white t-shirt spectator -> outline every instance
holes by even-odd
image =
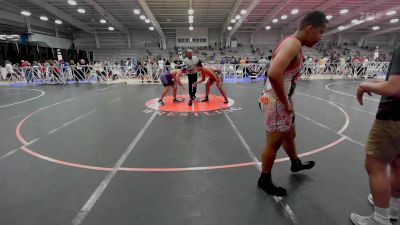
[[[159,61],[157,62],[160,69],[163,69],[164,67],[164,62],[161,58],[161,60],[157,60]]]
[[[5,65],[7,75],[8,74],[14,74],[15,73],[13,69],[13,65],[12,67],[11,63],[9,63]]]

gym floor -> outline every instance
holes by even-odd
[[[212,87],[213,95],[208,103],[196,103],[190,108],[186,102],[173,104],[168,98],[164,109],[155,103],[163,89],[162,85],[129,85],[123,84],[101,85],[97,84],[0,87],[0,225],[62,225],[66,224],[103,225],[117,224],[122,225],[189,225],[266,225],[296,224],[309,225],[336,225],[350,224],[349,215],[354,212],[366,215],[373,211],[366,198],[369,193],[368,178],[364,168],[364,156],[363,147],[377,110],[379,96],[368,97],[363,106],[359,106],[354,96],[358,81],[348,80],[299,81],[294,98],[296,114],[297,143],[298,151],[303,160],[316,160],[316,166],[311,170],[294,174],[290,172],[290,163],[281,149],[273,170],[273,182],[288,189],[288,197],[279,198],[268,195],[256,186],[256,182],[259,176],[260,156],[266,138],[263,115],[258,108],[257,99],[263,87],[262,82],[250,83],[223,84],[229,98],[229,105],[223,105],[216,88]],[[199,85],[198,98],[204,91],[204,85]],[[187,101],[184,91],[178,90]]]

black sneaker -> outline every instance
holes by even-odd
[[[190,99],[188,103],[189,106],[192,106],[192,100]]]
[[[183,102],[177,99],[173,99],[173,103],[178,103]]]
[[[268,182],[260,178],[259,178],[258,182],[258,186],[262,189],[268,194],[281,197],[286,196],[287,196],[287,192],[285,188],[275,186],[272,182]]]
[[[228,99],[225,99],[224,104],[227,104],[229,102]]]
[[[302,170],[309,169],[313,168],[315,166],[315,162],[313,161],[307,161],[303,163],[299,160],[297,161],[292,163],[291,167],[291,171],[294,172],[298,172]]]
[[[164,105],[164,102],[160,99],[159,98],[158,102],[160,105]]]
[[[208,102],[209,101],[208,97],[206,97],[202,100],[200,101],[202,102]]]

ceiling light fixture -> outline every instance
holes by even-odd
[[[396,14],[396,11],[390,11],[386,13],[386,15],[391,16]]]
[[[399,22],[399,19],[392,19],[391,18],[390,23],[395,23]]]
[[[367,21],[371,21],[375,19],[375,16],[369,16],[368,18],[367,16]]]
[[[68,4],[73,6],[77,5],[77,2],[74,0],[68,0],[68,2],[67,0]]]
[[[295,15],[296,14],[300,11],[297,9],[293,9],[291,12],[291,14]]]
[[[23,10],[25,11],[21,11],[21,14],[25,16],[31,16],[31,13],[27,11]]]

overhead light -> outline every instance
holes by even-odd
[[[375,31],[380,29],[380,27],[379,26],[376,26],[372,27],[372,31],[373,29]]]
[[[247,13],[247,10],[243,9],[240,11],[240,15],[241,14],[243,15]]]
[[[327,15],[326,18],[328,20],[330,20],[334,17],[331,15]]]
[[[273,19],[272,22],[274,23],[276,23],[280,20],[276,19]]]
[[[62,25],[62,21],[60,20],[55,20],[55,23],[60,25],[61,23]]]
[[[189,29],[191,31],[194,29],[193,26],[190,26]]]
[[[188,11],[189,16],[190,15],[194,14],[194,11],[191,7]]]
[[[281,18],[282,20],[286,20],[288,16],[286,15],[282,15]]]
[[[341,11],[340,9],[340,14],[344,14],[348,13],[349,10],[347,9],[342,9]]]
[[[395,23],[399,22],[399,19],[392,19],[391,18],[390,23]]]
[[[295,15],[296,14],[300,11],[297,9],[293,9],[291,12],[291,14]]]
[[[114,29],[114,27],[110,27],[112,26],[108,27],[109,32],[110,31],[113,31]]]
[[[140,14],[140,10],[138,9],[134,9],[133,11],[135,15],[139,15]]]
[[[149,30],[154,31],[154,27],[149,27]]]
[[[195,20],[190,20],[189,18],[189,23],[193,23],[194,21]]]
[[[100,23],[105,24],[106,22],[106,20],[104,19],[100,19]]]
[[[236,19],[231,19],[231,23],[235,23],[236,21]]]
[[[339,26],[338,28],[339,30],[343,30],[347,28],[344,26]]]
[[[191,14],[188,18],[189,20],[193,20],[194,18]]]
[[[360,20],[354,19],[350,22],[352,23],[355,24],[359,24],[362,22]]]
[[[386,13],[386,15],[391,16],[396,14],[396,11],[390,11]]]
[[[69,5],[75,6],[77,3],[75,0],[69,0],[67,1]]]
[[[40,20],[47,21],[48,21],[48,17],[44,16],[40,16]]]
[[[367,21],[371,21],[375,19],[375,16],[369,16],[368,18],[367,16]]]
[[[146,18],[146,16],[144,15],[140,15],[140,19],[143,20],[147,19]]]
[[[227,28],[228,30],[232,30],[232,26],[228,26]]]
[[[271,26],[266,26],[265,28],[266,30],[270,30],[271,28]]]
[[[80,8],[76,10],[78,11],[78,12],[82,14],[84,14],[86,12],[85,9]]]
[[[239,14],[235,16],[236,21],[237,20],[240,20],[241,18],[241,14],[240,16]]]
[[[21,11],[21,14],[25,16],[31,16],[31,13],[27,11],[23,10],[25,11]]]
[[[150,19],[145,19],[145,23],[150,23]]]

